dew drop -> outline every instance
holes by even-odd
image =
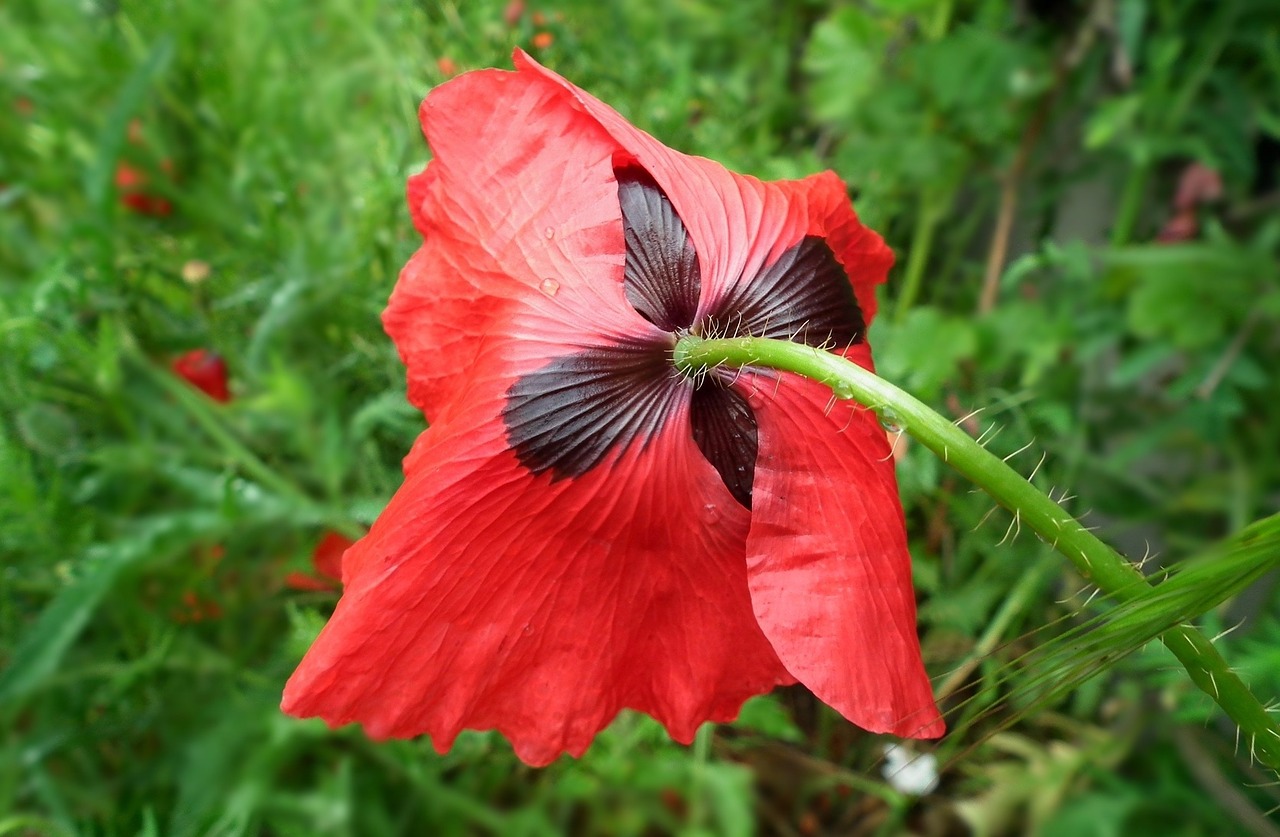
[[[552,239],[554,236],[554,229],[550,226],[545,228],[544,234],[547,239]]]
[[[903,428],[896,413],[891,408],[884,408],[879,413],[880,423],[883,429],[890,433],[898,434],[903,432]]]
[[[720,511],[714,503],[709,503],[704,506],[703,513],[703,519],[706,524],[715,524],[719,521],[721,516]]]
[[[522,633],[527,636],[534,634],[534,629],[532,625],[527,624],[522,628]]]
[[[555,278],[544,278],[539,285],[540,290],[549,297],[554,297],[560,288],[560,284]]]

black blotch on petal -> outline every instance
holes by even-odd
[[[711,377],[694,391],[691,406],[691,420],[693,437],[702,454],[715,468],[732,495],[743,506],[750,510],[755,466],[758,449],[758,428],[754,413],[745,398],[735,391]]]
[[[720,303],[703,330],[705,336],[748,336],[788,339],[812,346],[841,349],[864,339],[865,323],[847,275],[824,239],[810,235],[780,255],[777,260],[752,279],[739,282]]]
[[[624,288],[627,299],[640,314],[663,330],[673,331],[691,326],[697,309],[701,285],[698,259],[684,225],[666,196],[647,172],[635,167],[616,171],[623,222],[626,250],[625,255]]]
[[[521,463],[535,473],[552,471],[556,479],[582,475],[600,463],[611,448],[644,441],[656,434],[683,396],[681,383],[673,374],[667,345],[623,345],[590,349],[551,361],[547,366],[521,377],[508,389],[503,414],[509,444]]]

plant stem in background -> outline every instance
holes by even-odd
[[[1134,164],[1127,176],[1114,222],[1111,231],[1110,242],[1113,247],[1123,246],[1129,242],[1132,236],[1142,204],[1148,175],[1148,166],[1142,162]]]
[[[757,366],[792,372],[829,386],[837,397],[856,401],[902,429],[980,487],[1015,515],[1015,525],[1027,525],[1072,562],[1081,576],[1118,601],[1131,601],[1152,592],[1143,574],[1095,536],[1056,503],[950,421],[914,397],[843,357],[789,341],[758,338],[704,339],[687,335],[679,340],[672,354],[677,367],[689,373],[715,366]],[[1229,666],[1209,640],[1193,626],[1175,625],[1162,634],[1162,641],[1181,662],[1194,683],[1213,698],[1240,728],[1242,741],[1256,759],[1274,770],[1280,770],[1280,730],[1261,704]]]
[[[916,217],[916,225],[912,236],[902,288],[897,301],[895,312],[896,321],[901,322],[914,305],[919,292],[932,247],[933,239],[938,223],[943,215],[945,205],[950,201],[939,201],[931,190],[926,189],[921,192],[920,203]]]

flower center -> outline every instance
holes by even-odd
[[[577,477],[599,465],[610,451],[636,444],[643,446],[687,405],[691,434],[697,446],[738,502],[749,509],[759,439],[755,416],[736,375],[711,370],[689,377],[675,370],[670,353],[680,332],[709,337],[755,336],[788,339],[817,347],[838,348],[861,342],[865,325],[848,278],[824,238],[807,236],[756,275],[740,277],[723,299],[698,319],[702,288],[698,256],[685,226],[668,198],[648,173],[635,167],[617,171],[625,246],[624,293],[639,314],[669,335],[665,337],[639,336],[628,342],[591,348],[555,360],[516,381],[509,389],[503,413],[509,443],[520,461],[534,473],[552,472],[554,479]]]

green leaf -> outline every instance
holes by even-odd
[[[857,112],[862,103],[874,90],[879,79],[881,62],[890,34],[883,22],[857,7],[847,6],[837,10],[815,27],[804,57],[803,66],[811,77],[810,100],[815,114],[820,120],[837,123],[851,119]]]
[[[11,664],[0,675],[0,706],[22,698],[38,687],[42,680],[55,670],[66,652],[116,581],[122,570],[139,556],[115,552],[91,563],[87,571],[60,592],[41,613],[31,630],[24,635],[16,647]]]
[[[1239,323],[1255,303],[1260,288],[1272,286],[1280,272],[1269,254],[1230,244],[1184,244],[1171,246],[1156,244],[1111,250],[1106,258],[1114,277],[1131,286],[1128,298],[1127,317],[1130,329],[1141,338],[1167,338],[1177,347],[1189,350],[1204,348],[1222,337]]]
[[[900,324],[890,324],[887,318],[880,318],[873,326],[873,345],[877,347],[877,363],[880,374],[887,380],[891,380],[925,400],[937,397],[944,383],[956,379],[958,364],[974,356],[977,344],[973,325],[966,318],[950,316],[933,307],[918,307],[910,310]]]
[[[141,104],[154,78],[161,73],[173,55],[173,38],[164,36],[158,40],[144,61],[135,69],[120,92],[98,137],[96,158],[93,166],[86,174],[86,191],[92,204],[103,214],[109,202],[116,164],[121,155],[126,139],[128,123],[141,108]]]
[[[193,512],[159,516],[141,525],[132,537],[91,549],[83,562],[83,569],[42,611],[32,627],[18,642],[9,665],[0,675],[0,706],[22,699],[32,693],[58,667],[66,653],[122,574],[157,554],[160,539],[174,538],[184,543],[194,540],[195,533],[212,531],[223,525],[218,515],[206,512]]]
[[[1089,150],[1095,150],[1109,144],[1122,135],[1132,130],[1143,101],[1137,94],[1112,98],[1098,106],[1085,128],[1084,139],[1084,147]]]

